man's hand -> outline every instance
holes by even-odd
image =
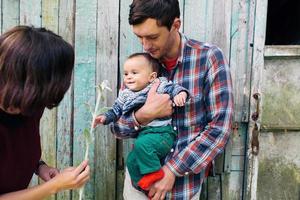
[[[50,167],[45,164],[41,165],[40,164],[38,171],[38,175],[42,180],[46,182],[47,181],[48,181],[56,176],[59,172],[60,171],[56,168]]]
[[[152,200],[164,200],[167,192],[172,190],[173,186],[175,182],[175,175],[170,171],[168,167],[164,166],[162,168],[165,174],[163,178],[155,183],[151,188],[148,194],[148,197]]]
[[[145,103],[139,110],[135,112],[135,116],[138,122],[142,125],[146,125],[156,118],[160,118],[170,116],[172,115],[172,101],[170,100],[170,96],[167,94],[158,94],[156,91],[159,85],[160,84],[159,79],[156,79],[154,84],[152,86],[148,93],[147,99]]]

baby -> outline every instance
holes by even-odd
[[[173,129],[171,125],[171,118],[159,118],[161,119],[156,119],[141,128],[135,141],[134,146],[127,158],[126,164],[134,187],[145,191],[149,190],[152,184],[163,178],[164,174],[163,170],[161,168],[160,160],[164,158],[170,151],[176,138],[177,133]],[[153,58],[147,53],[135,53],[128,57],[124,64],[124,83],[126,87],[125,89],[121,91],[111,110],[97,117],[94,125],[101,124],[105,125],[118,120],[121,115],[137,110],[145,103],[148,93],[154,81],[158,76],[161,65],[157,60]],[[185,103],[188,97],[188,90],[180,86],[169,81],[164,77],[159,77],[160,84],[157,90],[158,93],[168,93],[176,106],[184,106]]]

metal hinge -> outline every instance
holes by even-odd
[[[238,134],[239,124],[238,122],[234,122],[232,127],[233,133],[234,135]]]
[[[254,155],[258,155],[259,151],[259,138],[258,140],[259,134],[259,128],[257,124],[257,121],[259,117],[260,113],[260,95],[259,93],[255,93],[254,95],[253,93],[253,97],[256,101],[256,110],[253,114],[252,112],[251,118],[254,122],[254,127],[252,131],[251,144],[252,154]]]

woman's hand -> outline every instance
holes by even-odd
[[[90,168],[88,164],[88,161],[83,161],[79,166],[75,167],[70,167],[65,169],[60,173],[56,175],[53,179],[51,179],[55,185],[55,193],[60,191],[62,190],[79,188],[81,187],[89,180],[90,176]]]
[[[87,161],[83,161],[78,167],[71,167],[67,168],[60,173],[57,174],[48,181],[36,186],[22,190],[4,194],[0,194],[0,200],[41,200],[62,190],[75,189],[83,186],[88,180],[90,176],[90,168]],[[49,169],[44,170],[49,172]]]

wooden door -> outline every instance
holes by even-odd
[[[299,199],[300,183],[299,177],[300,173],[299,141],[300,121],[299,115],[300,109],[299,87],[300,73],[300,45],[265,45],[266,38],[267,26],[268,20],[272,20],[268,14],[271,10],[272,4],[279,7],[279,1],[272,1],[264,0],[262,1],[257,1],[256,11],[252,67],[251,100],[251,113],[252,119],[250,120],[249,131],[250,136],[248,158],[248,170],[247,199],[255,200],[279,199]],[[283,10],[283,15],[291,15],[296,17],[295,13],[283,8],[285,3],[290,3],[294,1],[282,2],[279,10]],[[252,154],[253,140],[255,144],[259,144],[257,154]],[[279,33],[275,30],[275,36],[281,40]],[[252,131],[257,123],[258,133]],[[277,23],[279,27],[281,23]],[[292,31],[294,27],[290,27]],[[300,23],[297,23],[298,28]]]

